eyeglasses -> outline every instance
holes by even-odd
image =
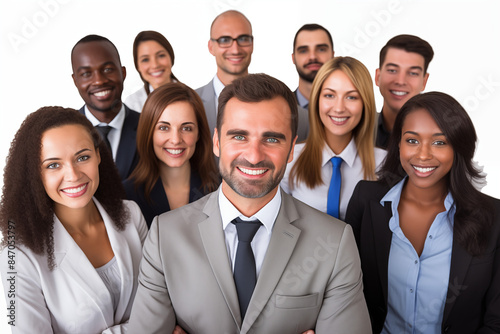
[[[252,45],[253,41],[253,36],[249,35],[241,35],[236,38],[233,38],[229,36],[222,36],[217,39],[211,38],[211,40],[217,42],[220,48],[228,48],[232,46],[234,40],[235,42],[235,39],[239,47],[244,47]]]

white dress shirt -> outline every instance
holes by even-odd
[[[230,222],[237,217],[245,221],[258,219],[262,224],[252,240],[251,245],[254,255],[256,266],[257,277],[259,276],[261,267],[270,241],[273,227],[281,206],[281,193],[279,189],[273,199],[260,210],[251,217],[247,217],[241,214],[238,210],[226,197],[220,186],[219,193],[219,205],[221,214],[223,231],[224,230],[226,245],[233,272],[234,272],[234,266],[238,241],[236,226]]]
[[[322,152],[321,177],[324,183],[312,189],[302,182],[300,183],[295,182],[295,187],[291,190],[289,182],[289,177],[291,169],[296,162],[304,147],[305,143],[295,145],[293,161],[287,165],[287,168],[281,184],[284,191],[305,203],[321,211],[326,213],[327,207],[328,192],[332,174],[332,165],[329,160],[335,156],[340,156],[343,160],[341,167],[341,178],[342,178],[340,195],[339,218],[344,221],[348,204],[357,183],[363,179],[363,171],[361,159],[358,154],[354,138],[352,138],[348,145],[341,153],[337,155],[325,144]],[[375,147],[375,159],[376,169],[378,169],[386,155],[386,151]]]
[[[218,111],[218,99],[221,93],[225,86],[224,85],[220,80],[217,75],[215,75],[213,81],[213,86],[215,93],[216,97],[215,98],[215,106],[216,114]]]
[[[125,118],[125,108],[122,102],[122,106],[119,112],[115,117],[109,124],[99,121],[88,109],[85,104],[85,115],[90,122],[91,122],[93,126],[104,126],[108,125],[112,128],[108,134],[108,139],[110,143],[112,152],[113,160],[116,160],[116,157],[120,141],[121,135],[122,130]]]

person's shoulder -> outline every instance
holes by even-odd
[[[160,225],[178,225],[176,226],[185,225],[197,224],[204,220],[208,217],[204,212],[207,205],[207,202],[211,201],[212,205],[218,205],[217,198],[217,194],[213,192],[204,196],[197,200],[187,204],[179,208],[163,213],[158,216],[158,221]],[[170,226],[167,228],[171,228]]]
[[[133,109],[132,109],[129,107],[124,103],[126,114],[125,118],[136,120],[138,121],[140,116],[140,113]]]
[[[282,195],[284,200],[291,201],[289,204],[293,205],[298,213],[299,217],[293,224],[302,229],[310,230],[320,234],[326,230],[337,229],[343,230],[346,224],[342,221],[327,214],[314,208],[290,195],[283,193]]]

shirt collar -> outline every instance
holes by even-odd
[[[324,166],[329,162],[332,157],[336,156],[341,157],[346,164],[350,167],[352,167],[355,161],[357,154],[357,149],[354,138],[352,136],[351,140],[344,150],[340,154],[336,155],[326,143],[325,143],[322,154],[323,155],[322,160],[322,166]]]
[[[305,107],[308,106],[309,102],[309,100],[301,94],[300,90],[297,87],[296,91],[295,91],[298,104],[303,108],[307,108]]]
[[[223,83],[220,80],[217,75],[215,75],[213,81],[213,87],[217,98],[217,100],[221,92],[224,88],[225,87]]]
[[[392,202],[392,210],[393,212],[397,211],[397,207],[398,207],[402,192],[402,190],[408,176],[405,176],[403,179],[390,189],[380,201],[380,203],[383,207],[384,202]],[[454,199],[449,191],[444,202],[446,212],[449,212],[452,208],[454,212]]]
[[[123,103],[122,102],[122,106],[119,112],[113,119],[109,124],[103,123],[105,122],[100,122],[89,110],[86,104],[85,107],[85,115],[90,122],[91,122],[93,126],[104,125],[108,125],[114,129],[120,130],[123,126],[124,121],[125,117],[125,107]]]
[[[279,189],[274,197],[267,204],[251,217],[247,217],[240,213],[236,207],[230,202],[224,194],[221,186],[219,189],[219,205],[221,214],[223,229],[225,229],[231,221],[237,217],[239,217],[243,220],[253,220],[258,219],[265,227],[268,233],[271,234],[275,221],[280,209],[281,205],[281,190]]]

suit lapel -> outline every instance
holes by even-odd
[[[55,215],[54,217],[54,237],[55,243],[54,250],[54,254],[56,266],[56,270],[61,270],[66,273],[69,278],[84,292],[95,305],[95,310],[101,313],[102,318],[108,326],[114,325],[114,317],[113,312],[105,312],[113,309],[109,307],[112,303],[111,297],[102,280],[88,259]]]
[[[453,235],[453,244],[452,249],[450,271],[447,295],[445,306],[443,314],[443,319],[442,323],[446,323],[448,316],[449,316],[454,304],[460,293],[462,289],[467,288],[462,286],[470,264],[473,257],[464,249],[459,245],[455,237],[455,232]]]
[[[231,267],[227,252],[224,233],[222,227],[222,222],[218,202],[218,195],[219,191],[215,191],[207,201],[203,211],[208,217],[204,221],[200,222],[198,226],[204,248],[214,275],[216,279],[220,290],[232,315],[235,322],[238,326],[238,330],[241,326],[241,319],[237,293],[235,286]]]
[[[129,175],[133,165],[136,152],[136,137],[138,118],[134,113],[134,112],[124,105],[125,107],[125,117],[123,125],[118,149],[116,157],[116,165],[119,171],[121,178],[124,179]]]
[[[202,87],[199,91],[201,92],[200,96],[204,104],[206,111],[207,119],[211,134],[213,135],[216,124],[217,112],[215,108],[216,103],[215,101],[216,97],[215,92],[213,85],[213,78],[207,85]]]
[[[370,204],[372,213],[371,217],[375,217],[372,222],[373,241],[377,258],[376,262],[378,266],[380,280],[382,287],[385,300],[387,303],[388,289],[388,262],[392,237],[392,233],[389,227],[389,221],[392,217],[391,202],[385,202],[383,207],[379,202],[373,201]]]
[[[280,280],[291,257],[301,232],[301,230],[290,224],[298,219],[299,215],[294,205],[290,196],[282,192],[282,199],[281,208],[274,225],[270,242],[262,266],[258,280],[243,323],[241,333],[247,333],[262,312],[264,307],[268,302]]]

